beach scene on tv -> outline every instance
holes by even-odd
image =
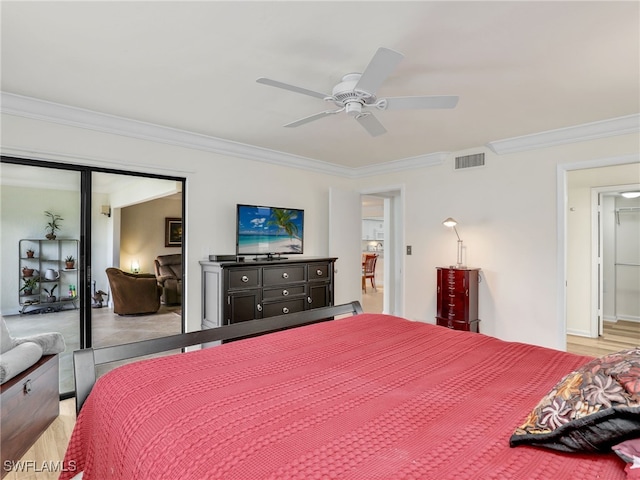
[[[300,210],[266,207],[246,206],[238,205],[238,225],[237,254],[254,255],[303,253],[303,220],[304,212]]]

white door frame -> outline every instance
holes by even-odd
[[[405,263],[404,250],[404,197],[404,185],[391,185],[393,186],[379,187],[360,191],[360,195],[377,196],[384,198],[385,257],[383,273],[384,294],[383,301],[383,312],[398,316],[403,316],[405,309],[404,280]]]
[[[632,154],[623,156],[584,161],[557,165],[556,185],[557,189],[557,278],[559,279],[557,296],[558,300],[556,313],[557,323],[557,337],[560,345],[566,345],[567,325],[566,310],[567,300],[566,296],[567,274],[567,267],[566,263],[567,253],[567,216],[568,200],[567,175],[568,171],[636,163],[640,162],[640,154]]]

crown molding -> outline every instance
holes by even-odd
[[[371,176],[394,173],[401,171],[439,165],[444,163],[446,159],[450,156],[450,152],[438,152],[434,153],[411,157],[353,169],[351,177],[356,178],[361,178]]]
[[[612,136],[636,133],[640,131],[640,113],[569,127],[552,130],[490,142],[486,144],[495,154],[505,154],[585,141]]]
[[[0,92],[0,113],[122,136],[263,162],[325,174],[350,178],[360,178],[443,164],[450,152],[439,152],[405,158],[363,167],[350,168],[314,159],[169,127],[140,121],[6,92]],[[640,131],[640,113],[593,123],[490,142],[486,146],[498,154],[510,153]]]
[[[58,124],[91,130],[114,135],[124,136],[182,147],[253,160],[326,174],[353,178],[442,163],[442,154],[432,154],[404,159],[373,166],[354,168],[345,167],[314,159],[291,154],[164,126],[103,113],[6,92],[1,92],[0,113],[17,116]]]
[[[91,130],[114,135],[124,136],[219,154],[238,157],[336,175],[348,175],[351,169],[345,168],[316,160],[210,136],[164,126],[75,107],[1,91],[0,113],[23,117],[58,124]]]

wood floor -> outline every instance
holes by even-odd
[[[62,461],[75,421],[75,399],[60,401],[60,415],[31,448],[21,459],[24,471],[10,471],[2,480],[53,480],[58,478],[59,472],[42,471],[47,467],[63,468]],[[567,336],[567,351],[583,355],[599,356],[629,348],[640,346],[640,324],[635,322],[620,321],[616,323],[606,323],[603,336],[597,339],[574,336]]]
[[[567,335],[567,351],[582,355],[588,355],[596,357],[634,347],[640,346],[640,323],[621,320],[615,323],[609,322],[605,322],[603,328],[603,335],[595,339],[571,335]]]

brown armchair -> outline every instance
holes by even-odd
[[[155,260],[155,273],[157,280],[163,291],[161,299],[162,303],[168,305],[181,305],[182,291],[182,254],[159,255]]]
[[[134,274],[122,271],[116,268],[107,268],[106,272],[111,290],[114,307],[114,313],[121,315],[132,315],[151,314],[157,312],[160,307],[160,297],[162,293],[162,289],[157,283],[155,275],[151,274]]]

